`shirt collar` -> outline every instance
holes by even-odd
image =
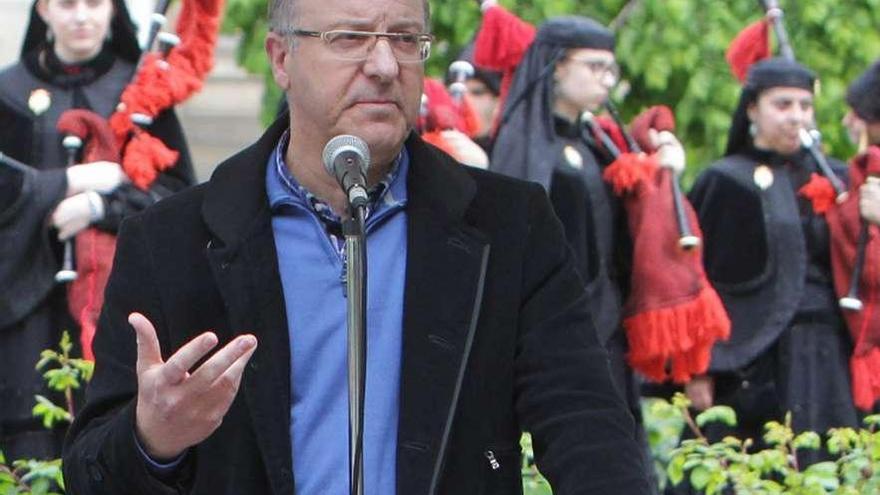
[[[325,223],[340,224],[341,220],[328,205],[315,196],[297,181],[286,166],[285,157],[289,143],[290,133],[289,129],[284,132],[269,158],[267,174],[267,190],[270,206],[274,213],[282,204],[293,204],[309,210]],[[369,191],[370,200],[367,216],[387,208],[405,205],[407,199],[406,180],[409,164],[409,152],[403,147],[385,177]]]

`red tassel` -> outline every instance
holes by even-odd
[[[623,323],[630,347],[628,361],[632,367],[650,379],[661,382],[671,377],[676,383],[685,383],[693,377],[706,372],[711,356],[711,348],[718,339],[726,340],[730,333],[730,324],[725,310],[715,291],[706,285],[695,298],[685,303],[639,313],[625,319]]]
[[[635,190],[637,186],[644,183],[654,177],[659,167],[654,156],[643,153],[623,153],[611,164],[607,167],[603,173],[604,180],[612,186],[615,195],[620,196],[627,194]]]
[[[144,131],[137,133],[127,144],[122,166],[134,185],[145,190],[149,187],[161,171],[171,167],[177,161],[179,153],[166,147],[163,142]]]
[[[502,79],[498,103],[499,112],[493,125],[493,133],[496,129],[503,111],[515,71],[536,36],[536,28],[520,19],[502,7],[497,5],[490,8],[484,12],[481,26],[474,43],[474,64],[487,69],[502,72]]]
[[[872,410],[875,403],[880,397],[880,350],[874,348],[867,354],[863,356],[853,356],[850,362],[850,366],[852,378],[852,392],[854,399],[855,405],[860,409],[867,412]]]
[[[809,182],[802,186],[798,192],[799,195],[811,201],[813,209],[816,214],[823,215],[835,204],[836,194],[831,182],[826,178],[815,173],[813,173]]]
[[[756,62],[770,57],[769,28],[767,21],[762,19],[748,26],[739,33],[729,46],[726,55],[726,59],[735,77],[741,82],[745,82],[750,67]]]

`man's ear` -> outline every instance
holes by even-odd
[[[284,37],[270,31],[265,38],[265,48],[275,82],[282,90],[287,91],[291,82],[286,69],[286,64],[291,51],[291,46]]]

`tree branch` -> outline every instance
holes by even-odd
[[[623,7],[614,19],[610,22],[609,28],[613,31],[617,31],[626,24],[629,19],[634,13],[637,8],[641,6],[644,0],[629,0]]]

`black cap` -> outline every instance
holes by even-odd
[[[111,37],[106,43],[117,56],[131,63],[137,63],[141,53],[137,38],[135,27],[131,19],[124,0],[112,0],[114,12],[110,27]],[[31,14],[21,52],[22,59],[28,53],[44,46],[46,42],[47,25],[37,12],[37,2],[35,1],[31,10]]]
[[[850,105],[857,116],[866,121],[871,122],[880,122],[880,59],[878,59],[849,86],[846,97],[846,101]]]
[[[592,19],[578,16],[563,16],[550,19],[541,25],[536,33],[535,43],[566,48],[588,48],[613,51],[615,46],[614,32]]]

